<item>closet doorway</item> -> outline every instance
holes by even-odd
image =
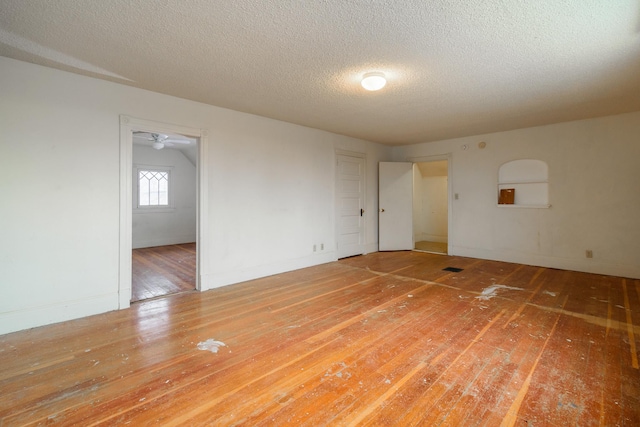
[[[448,254],[448,205],[449,185],[448,181],[449,165],[448,159],[440,160],[416,162],[413,166],[413,232],[414,250],[443,254]]]

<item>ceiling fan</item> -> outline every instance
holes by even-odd
[[[133,131],[135,137],[136,137],[145,139],[152,142],[151,146],[155,149],[160,150],[164,148],[165,146],[170,147],[176,144],[182,144],[187,145],[191,144],[191,140],[185,137],[184,139],[174,138],[170,137],[169,135],[157,133],[153,133],[141,131]],[[146,134],[149,137],[145,137]]]

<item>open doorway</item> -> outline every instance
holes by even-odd
[[[165,134],[154,131],[133,130],[132,140],[132,283],[131,302],[187,291],[196,290],[197,228],[197,139],[178,134]]]
[[[130,307],[132,298],[132,268],[134,188],[137,179],[133,172],[133,138],[134,132],[160,133],[168,135],[181,135],[194,139],[196,148],[195,154],[196,174],[196,196],[195,200],[196,208],[195,269],[195,289],[199,290],[208,289],[210,285],[204,282],[203,277],[208,277],[205,264],[203,272],[203,260],[209,259],[208,255],[209,247],[207,239],[202,236],[208,236],[208,149],[208,130],[135,118],[121,114],[120,119],[120,201],[119,242],[118,307],[122,309]]]
[[[450,227],[452,211],[449,189],[451,178],[451,160],[449,155],[440,155],[413,159],[403,162],[380,162],[378,171],[379,185],[379,222],[378,245],[380,251],[415,250],[448,254],[451,235]]]
[[[447,254],[448,242],[448,160],[439,160],[418,162],[413,164],[413,232],[414,250],[443,254]]]

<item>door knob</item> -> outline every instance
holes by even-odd
[[[382,208],[381,207],[380,212],[385,212],[384,208]]]
[[[365,212],[364,209],[360,209],[360,216],[363,216],[364,212]]]

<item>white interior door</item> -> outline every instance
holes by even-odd
[[[364,253],[364,213],[365,158],[338,154],[337,159],[337,187],[336,191],[337,219],[337,233],[338,259]]]
[[[379,162],[379,251],[408,250],[413,250],[413,162]]]

